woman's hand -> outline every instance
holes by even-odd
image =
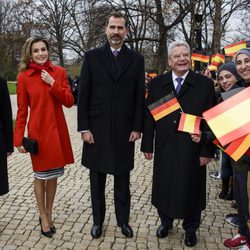
[[[20,146],[18,147],[17,148],[20,153],[27,153],[27,152],[24,148],[23,146]]]
[[[52,86],[53,86],[53,85],[55,81],[53,77],[45,70],[42,70],[41,73],[41,77],[44,82]]]

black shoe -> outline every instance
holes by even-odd
[[[239,208],[238,207],[236,202],[232,202],[232,203],[231,207],[235,209]]]
[[[96,239],[97,238],[99,238],[102,234],[102,226],[97,224],[94,224],[91,229],[91,236]]]
[[[55,226],[51,226],[53,227],[50,227],[51,233],[54,234],[56,233],[56,229]]]
[[[227,222],[231,225],[239,228],[239,218],[238,214],[227,214],[225,219],[226,221]]]
[[[168,226],[161,224],[158,228],[156,232],[156,236],[159,238],[163,238],[167,237],[169,229]]]
[[[130,228],[129,224],[119,224],[118,222],[118,227],[121,227],[121,231],[123,235],[129,238],[132,238],[133,236],[133,231],[131,227]]]
[[[47,232],[43,231],[42,227],[41,218],[39,218],[39,221],[41,229],[41,234],[49,238],[52,238],[52,234],[51,229],[48,231]]]
[[[225,197],[224,199],[227,200],[233,200],[233,190],[231,189]]]
[[[190,233],[186,233],[185,235],[185,239],[184,242],[186,246],[191,247],[195,246],[197,242],[197,240],[196,233],[194,232]]]

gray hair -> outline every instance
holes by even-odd
[[[190,53],[190,47],[188,43],[184,41],[175,41],[171,43],[170,44],[168,47],[168,58],[170,58],[172,54],[172,52],[175,47],[179,47],[183,46],[187,48],[189,53]]]

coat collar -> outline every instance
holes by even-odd
[[[195,73],[191,70],[189,70],[189,72],[186,78],[180,91],[177,96],[179,96],[186,92],[186,91],[189,87],[193,87],[198,84],[195,79]],[[169,73],[168,71],[161,80],[161,86],[164,88],[168,86],[171,86],[175,92],[174,84],[172,78],[172,69]]]
[[[109,43],[107,41],[104,46],[99,49],[99,55],[100,59],[103,63],[106,68],[112,76],[113,78],[117,79],[121,77],[121,76],[126,70],[129,66],[133,59],[133,53],[129,50],[125,44],[123,44],[119,54],[119,66],[117,74],[115,76],[115,73],[113,69],[112,60],[112,54]]]
[[[38,71],[32,68],[27,68],[25,71],[25,73],[29,76],[37,72],[38,72]],[[52,72],[53,71],[55,70],[55,66],[51,63],[50,63],[49,68]]]

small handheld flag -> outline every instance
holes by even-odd
[[[155,102],[149,105],[148,108],[150,111],[155,120],[156,121],[157,121],[162,118],[177,110],[181,108],[179,103],[177,99],[173,93],[172,93],[168,95],[167,95]]]
[[[200,130],[201,117],[200,117],[182,112],[181,115],[179,124],[178,129],[178,131],[186,132],[190,133],[199,134]]]

